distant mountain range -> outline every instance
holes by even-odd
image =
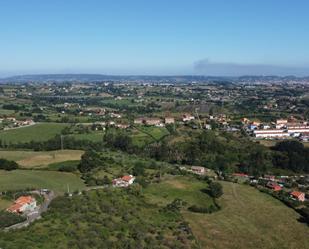
[[[287,76],[283,77],[277,76],[252,76],[230,77],[203,76],[197,75],[161,76],[130,75],[126,76],[118,75],[89,74],[88,74],[38,74],[34,75],[21,75],[3,78],[0,78],[0,83],[15,83],[38,82],[36,83],[45,82],[87,82],[110,81],[138,81],[157,82],[162,83],[167,82],[171,83],[172,82],[194,82],[217,81],[229,81],[233,82],[242,81],[273,81],[280,80],[284,81],[297,80],[309,80],[309,76],[307,77],[303,77]]]

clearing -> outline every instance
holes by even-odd
[[[164,206],[177,198],[181,199],[186,202],[188,206],[194,205],[207,207],[214,202],[208,194],[200,191],[208,187],[206,182],[199,181],[191,177],[175,176],[166,176],[161,182],[149,185],[144,191],[147,201],[151,203],[157,204],[160,206]]]

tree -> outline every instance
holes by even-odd
[[[101,160],[100,155],[96,152],[92,150],[88,150],[82,155],[80,165],[79,163],[78,169],[83,173],[87,172],[95,168],[103,165],[103,161]]]
[[[142,162],[138,162],[134,165],[133,170],[132,172],[134,176],[143,176],[145,173],[144,166]]]
[[[19,166],[15,161],[11,161],[4,159],[0,159],[0,169],[6,170],[8,171],[15,170],[19,168]]]
[[[214,198],[220,198],[218,197],[222,196],[223,192],[222,185],[218,182],[211,182],[209,185],[209,191],[210,195]]]

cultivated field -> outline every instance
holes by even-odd
[[[50,164],[55,163],[74,160],[80,160],[81,156],[84,152],[80,150],[59,150],[55,151],[46,151],[42,152],[28,151],[0,151],[0,158],[4,158],[10,160],[16,161],[21,167],[28,168],[34,168],[45,167]]]
[[[2,171],[1,169],[0,174],[0,191],[11,190],[19,190],[27,188],[45,188],[53,190],[57,193],[61,194],[67,191],[68,186],[70,191],[81,190],[85,188],[83,181],[77,175],[70,173],[58,172],[50,171],[28,170]]]
[[[12,129],[11,130],[3,131],[0,132],[0,139],[3,142],[15,144],[17,143],[21,143],[33,141],[45,141],[52,138],[56,135],[61,133],[62,129],[66,127],[67,125],[68,124],[58,123],[41,123],[30,126]]]
[[[222,206],[222,210],[212,214],[198,214],[186,211],[184,214],[185,219],[189,222],[193,232],[200,242],[201,248],[218,249],[243,249],[252,248],[275,249],[279,248],[284,249],[302,249],[309,248],[309,230],[306,225],[298,222],[299,215],[293,210],[287,207],[279,201],[248,186],[222,182],[224,189],[224,194],[220,202]]]

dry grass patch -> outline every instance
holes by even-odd
[[[0,151],[0,157],[3,158],[16,161],[21,167],[26,168],[36,168],[45,167],[50,164],[55,163],[74,160],[80,160],[81,156],[84,152],[80,150],[59,150],[55,151],[38,152],[30,151]]]

